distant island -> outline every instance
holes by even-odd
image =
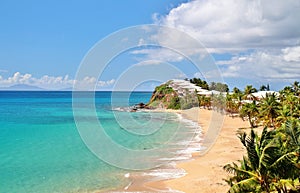
[[[35,86],[24,84],[15,84],[17,85],[13,85],[8,87],[0,87],[0,90],[5,91],[41,91],[45,90],[45,89]]]
[[[36,86],[25,84],[17,84],[13,85],[5,87],[0,87],[0,91],[72,91],[73,89],[72,87],[60,89],[57,90],[53,89],[46,89]]]

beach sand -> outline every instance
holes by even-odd
[[[223,179],[227,178],[228,174],[223,170],[223,166],[241,159],[246,152],[238,138],[237,135],[239,128],[248,128],[243,131],[250,132],[250,126],[248,121],[244,121],[238,117],[233,118],[227,115],[222,115],[212,110],[196,108],[185,110],[157,110],[161,112],[169,112],[180,113],[185,118],[197,122],[201,127],[203,131],[203,137],[211,135],[212,125],[219,127],[220,125],[220,130],[211,148],[205,154],[201,155],[198,153],[194,153],[192,160],[184,162],[177,163],[177,167],[185,170],[187,174],[181,178],[159,181],[146,181],[135,179],[133,184],[128,187],[125,191],[128,192],[174,192],[179,191],[187,193],[224,193],[228,191],[229,187]],[[204,139],[201,143],[205,143]]]
[[[145,185],[152,187],[162,187],[189,193],[224,193],[228,191],[229,187],[223,179],[228,177],[228,174],[223,170],[223,166],[241,159],[245,152],[243,147],[236,134],[237,134],[238,128],[249,128],[250,126],[248,122],[238,117],[233,118],[226,115],[224,117],[224,121],[218,136],[212,148],[205,154],[201,156],[196,153],[193,156],[194,159],[190,161],[177,164],[177,167],[182,168],[187,172],[187,175],[183,177],[159,182],[151,182]],[[180,111],[183,117],[198,122],[202,128],[205,135],[208,131],[213,113],[214,111],[196,108]]]

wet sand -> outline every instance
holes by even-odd
[[[204,140],[202,142],[205,147],[208,144],[212,144],[210,148],[204,153],[194,153],[192,159],[188,161],[177,163],[176,167],[184,169],[187,174],[180,178],[158,181],[147,181],[136,178],[130,186],[125,189],[116,192],[173,192],[198,193],[224,193],[228,191],[229,187],[223,179],[227,178],[228,174],[223,170],[223,166],[229,163],[235,162],[240,159],[245,154],[245,150],[237,137],[238,128],[248,128],[244,131],[249,131],[250,126],[248,121],[244,121],[238,117],[231,117],[227,115],[222,115],[212,110],[195,108],[186,110],[158,110],[161,112],[169,112],[180,113],[185,118],[197,122],[202,127]],[[218,136],[214,137],[215,134],[214,127],[219,127]]]
[[[223,166],[227,164],[241,159],[245,151],[237,136],[236,135],[239,128],[249,128],[250,126],[248,122],[238,117],[233,118],[226,115],[224,117],[224,121],[218,136],[214,144],[206,154],[202,155],[195,153],[193,156],[194,159],[190,161],[177,164],[177,167],[182,168],[187,172],[186,176],[180,178],[168,180],[160,182],[151,182],[147,184],[147,186],[154,187],[163,187],[177,190],[188,193],[224,193],[228,191],[229,187],[223,179],[228,177],[227,173],[223,170]],[[208,133],[208,129],[210,126],[213,113],[214,111],[196,108],[181,111],[182,116],[188,119],[198,122],[203,129],[204,135]]]

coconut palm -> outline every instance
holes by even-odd
[[[231,114],[238,113],[241,105],[241,101],[235,98],[236,97],[232,94],[227,93],[226,98],[226,111],[230,113]]]
[[[259,117],[265,126],[269,126],[274,127],[275,125],[275,120],[278,115],[278,112],[280,104],[276,95],[273,93],[271,94],[267,94],[265,98],[263,98],[260,102],[259,113],[260,111]]]
[[[240,110],[240,117],[244,119],[246,116],[250,124],[251,128],[254,128],[256,126],[257,118],[256,118],[258,114],[258,108],[256,104],[256,101],[251,102],[253,103],[247,103],[243,104]]]
[[[204,95],[199,95],[198,98],[199,102],[199,106],[202,107],[209,109],[211,108],[211,98]]]
[[[245,132],[239,135],[240,140],[246,149],[247,151],[247,156],[245,156],[241,162],[241,166],[237,166],[236,164],[230,165],[232,164],[228,164],[223,168],[228,172],[235,175],[227,181],[231,183],[231,187],[229,192],[264,192],[262,191],[270,192],[270,183],[272,182],[272,178],[270,178],[265,161],[269,156],[268,152],[272,147],[272,137],[276,133],[268,131],[265,127],[260,139],[257,134],[252,130],[249,137]]]
[[[256,91],[258,90],[251,85],[247,85],[244,90],[244,94],[243,98],[246,99],[250,96],[252,95],[252,93],[258,92]]]
[[[268,83],[267,86],[263,85],[261,86],[259,90],[262,91],[269,91],[270,90],[269,85]]]
[[[275,130],[269,131],[265,127],[260,138],[252,129],[249,137],[245,132],[239,135],[240,140],[246,149],[248,154],[240,162],[240,166],[234,163],[232,164],[228,164],[223,168],[228,172],[235,175],[226,180],[231,187],[229,192],[271,192],[275,191],[280,192],[299,191],[299,179],[300,171],[298,167],[299,165],[299,144],[300,140],[299,127],[296,129],[294,128],[286,133],[287,138],[283,141],[281,137],[278,137]],[[292,149],[284,148],[289,143],[294,145]],[[291,139],[296,137],[298,140]]]
[[[294,92],[296,96],[300,96],[300,83],[297,81],[295,81],[292,85],[293,92]]]
[[[278,116],[276,118],[276,122],[277,124],[275,125],[280,126],[281,126],[282,123],[284,123],[291,118],[291,111],[288,105],[284,104],[286,105],[282,105],[278,112]]]
[[[233,98],[238,99],[236,100],[241,101],[243,96],[243,92],[239,89],[236,87],[233,88],[233,93],[232,94]]]

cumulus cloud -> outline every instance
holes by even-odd
[[[300,46],[296,46],[298,47],[289,47],[282,50],[283,54],[283,57],[285,61],[290,62],[300,62]]]
[[[217,62],[222,70],[223,77],[246,77],[252,79],[260,79],[277,80],[281,79],[300,80],[300,52],[297,50],[300,50],[300,46],[296,46],[294,47],[289,47],[279,50],[274,49],[273,51],[256,51],[243,56],[236,56],[231,58],[231,60],[221,61]]]
[[[180,4],[178,7],[172,9],[165,15],[153,14],[153,19],[156,24],[172,27],[183,31],[189,34],[196,39],[203,43],[209,53],[225,53],[233,56],[230,60],[220,61],[220,58],[216,62],[224,78],[244,78],[255,81],[265,79],[277,81],[280,79],[291,80],[300,80],[300,25],[298,25],[300,16],[300,0],[288,0],[284,1],[278,0],[228,0],[224,1],[216,0],[195,0]],[[166,42],[171,42],[177,45],[190,45],[169,33],[167,34],[156,34],[162,44]],[[159,54],[149,53],[154,56]],[[197,73],[193,76],[200,76]],[[210,72],[212,76],[215,72]]]
[[[238,51],[242,49],[260,48],[264,48],[276,46],[283,47],[293,46],[300,43],[300,25],[296,25],[300,17],[300,1],[296,0],[288,0],[284,1],[276,0],[251,0],[229,0],[225,1],[213,0],[197,0],[185,3],[173,9],[165,16],[156,19],[156,23],[176,28],[187,32],[200,41],[213,52]]]
[[[82,84],[87,85],[95,85],[97,89],[103,87],[109,86],[114,84],[115,80],[113,79],[105,81],[101,80],[98,80],[94,77],[85,77],[81,80],[77,80],[71,79],[70,80],[69,75],[61,76],[53,76],[45,75],[39,78],[34,77],[32,74],[22,74],[19,72],[15,72],[12,76],[5,78],[4,79],[1,75],[0,78],[0,87],[6,87],[11,86],[17,84],[26,84],[34,86],[36,86],[47,89],[54,89],[54,90],[58,89],[62,89],[72,87],[75,82],[78,81]]]

